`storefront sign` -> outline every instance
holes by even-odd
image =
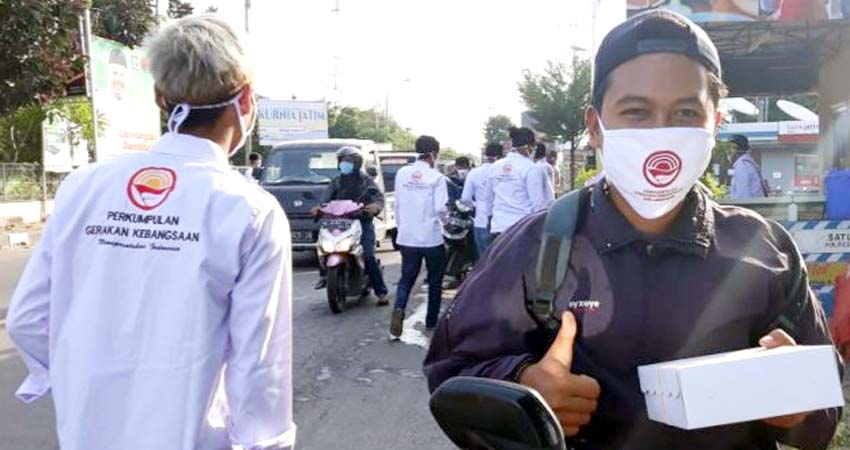
[[[779,141],[786,143],[796,143],[809,142],[813,143],[817,142],[819,135],[819,122],[797,121],[784,121],[779,123]]]
[[[327,109],[325,101],[314,102],[298,101],[279,101],[264,99],[259,99],[259,106],[258,120],[260,145],[274,145],[281,142],[303,139],[319,139],[328,138],[328,130]]]

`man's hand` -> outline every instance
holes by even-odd
[[[364,207],[365,211],[371,215],[375,216],[376,215],[380,212],[380,207],[376,204],[369,204]]]
[[[776,329],[759,340],[759,345],[766,349],[770,349],[785,346],[795,346],[797,345],[794,339],[784,331],[780,329]],[[809,413],[801,413],[792,415],[773,418],[763,420],[763,423],[774,427],[787,429],[795,427],[803,422]]]
[[[314,217],[319,215],[320,213],[320,206],[315,206],[310,209],[310,215],[314,216]]]
[[[557,415],[566,436],[576,436],[580,427],[589,423],[592,413],[597,409],[597,400],[600,394],[600,387],[597,381],[589,376],[572,374],[571,369],[577,326],[572,312],[563,312],[559,333],[546,354],[538,363],[528,366],[520,375],[520,383],[535,389],[540,393]]]

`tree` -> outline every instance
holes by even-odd
[[[537,121],[536,129],[545,134],[549,138],[571,143],[570,172],[570,180],[574,180],[576,174],[574,152],[581,137],[585,131],[584,112],[590,104],[591,66],[589,60],[583,60],[575,57],[569,69],[565,64],[549,61],[543,73],[537,74],[525,71],[523,80],[519,84],[519,91],[522,99],[529,110],[531,117]]]
[[[485,125],[484,132],[485,146],[492,142],[502,143],[509,140],[509,129],[515,126],[511,119],[504,115],[496,115],[489,117]]]
[[[87,2],[83,0],[6,0],[0,3],[0,15],[3,19],[3,30],[0,34],[0,98],[0,115],[4,116],[20,108],[45,102],[56,96],[64,95],[66,83],[82,70],[84,61],[78,50],[79,15],[84,12]]]
[[[334,138],[368,139],[377,142],[392,143],[395,150],[409,150],[414,147],[415,137],[409,129],[403,128],[391,118],[387,119],[384,113],[373,109],[365,110],[348,106],[343,107],[337,106],[330,106],[328,111],[329,137]]]
[[[92,0],[92,18],[93,34],[133,47],[141,45],[148,32],[152,29],[156,22],[156,17],[154,11],[154,6],[151,0]],[[169,3],[169,14],[171,11],[171,3]]]
[[[169,18],[175,19],[191,15],[194,13],[194,7],[190,3],[177,0],[169,0],[167,13]]]

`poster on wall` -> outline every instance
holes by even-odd
[[[122,154],[147,150],[160,136],[160,112],[155,102],[153,77],[150,73],[148,62],[141,49],[131,49],[119,43],[98,37],[92,37],[92,75],[94,104],[103,127],[99,135],[97,149],[97,158],[103,160]]]
[[[627,0],[627,14],[630,16],[649,9],[658,8],[666,8],[687,16],[698,23],[724,22],[757,21],[801,22],[833,19],[850,18],[847,9],[850,4],[850,0],[691,0]]]

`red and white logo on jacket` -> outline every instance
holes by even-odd
[[[177,178],[175,172],[169,168],[157,167],[148,167],[137,171],[130,179],[127,186],[127,194],[131,202],[137,207],[143,210],[148,211],[156,208],[163,204],[175,187]]]

